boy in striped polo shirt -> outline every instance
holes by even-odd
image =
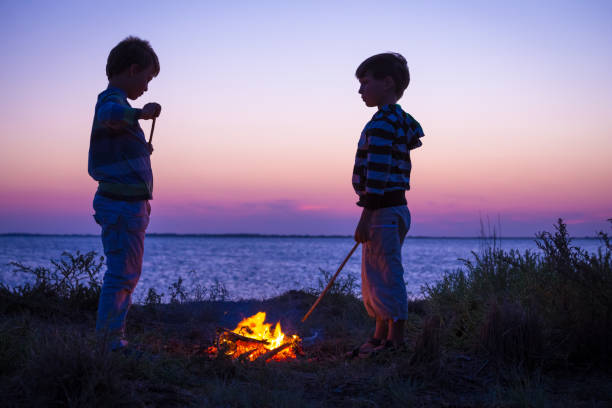
[[[107,263],[98,308],[96,332],[108,339],[110,348],[116,350],[128,346],[125,337],[125,319],[131,303],[131,296],[141,274],[145,232],[149,222],[150,208],[149,202],[152,198],[153,179],[150,158],[153,148],[147,142],[138,120],[152,119],[160,115],[161,107],[158,103],[148,103],[141,109],[131,107],[127,99],[135,100],[148,90],[148,82],[160,72],[159,59],[148,42],[135,37],[128,37],[112,49],[108,57],[106,71],[109,82],[107,89],[98,95],[93,122],[90,142],[88,172],[99,184],[93,203],[95,221],[102,227],[102,241]]]
[[[379,108],[362,131],[356,155],[352,182],[359,199],[357,205],[363,207],[361,217],[355,231],[355,240],[362,243],[362,296],[365,307],[369,315],[377,320],[373,337],[356,351],[363,357],[384,349],[398,349],[404,345],[404,322],[407,317],[407,295],[403,276],[404,272],[401,260],[401,248],[411,222],[405,194],[409,187],[411,166],[410,151],[422,145],[420,139],[424,136],[421,126],[397,104],[409,82],[409,72],[405,58],[398,53],[384,53],[370,57],[360,64],[355,73],[360,83],[359,91],[366,106]]]

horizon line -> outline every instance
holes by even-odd
[[[354,235],[324,234],[273,234],[251,233],[148,233],[145,235],[149,237],[184,238],[195,238],[199,237],[216,238],[352,238]],[[438,236],[430,235],[407,235],[406,238],[417,239],[500,239],[537,239],[537,236],[454,236],[448,236],[442,235]],[[9,233],[0,233],[0,237],[99,237],[101,234],[57,233],[29,233],[11,232]],[[599,236],[569,236],[573,239],[599,239]]]

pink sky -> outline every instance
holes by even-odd
[[[412,82],[400,104],[421,123],[425,131],[424,146],[413,153],[412,189],[407,195],[414,222],[409,235],[478,236],[481,218],[501,221],[504,236],[530,236],[564,217],[574,235],[592,235],[609,227],[605,219],[612,217],[612,81],[609,74],[612,58],[609,3],[597,1],[582,6],[569,2],[511,5],[475,4],[457,9],[451,1],[441,7],[394,5],[391,11],[373,17],[356,3],[329,6],[322,2],[282,9],[267,3],[258,8],[191,5],[189,10],[157,9],[145,12],[138,21],[118,18],[111,34],[95,21],[106,16],[91,13],[90,6],[76,2],[57,6],[9,4],[0,5],[3,63],[0,78],[6,96],[0,103],[0,233],[98,233],[90,214],[95,184],[87,175],[87,153],[95,96],[105,88],[104,64],[110,47],[130,33],[149,39],[161,60],[161,72],[134,106],[156,100],[164,109],[156,125],[153,161],[155,188],[150,232],[211,233],[351,234],[359,214],[350,180],[358,134],[374,112],[361,104],[353,71],[368,55],[389,50],[401,52],[410,63]],[[389,35],[379,36],[363,31],[364,26]],[[141,123],[147,133],[150,123]]]

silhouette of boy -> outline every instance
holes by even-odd
[[[99,183],[93,202],[95,220],[102,228],[101,235],[107,265],[99,301],[96,328],[97,333],[108,337],[110,349],[115,350],[128,346],[125,337],[125,319],[131,303],[131,296],[141,274],[145,232],[148,225],[151,208],[149,202],[152,198],[153,179],[150,158],[153,149],[147,142],[138,120],[152,119],[160,115],[161,107],[158,103],[148,103],[141,109],[131,107],[127,99],[135,100],[148,90],[148,84],[160,71],[158,57],[148,42],[135,37],[128,37],[114,47],[107,58],[106,72],[109,82],[107,89],[98,95],[90,141],[88,171],[91,177]]]
[[[404,191],[410,189],[410,176],[411,168],[410,151],[422,145],[420,139],[424,135],[420,124],[402,109],[397,103],[409,83],[409,72],[405,58],[398,53],[383,53],[371,57],[362,62],[356,70],[356,76],[360,83],[359,91],[366,106],[379,108],[361,133],[355,160],[352,183],[359,200],[356,205],[364,207],[354,235],[356,241],[362,243],[362,296],[367,313],[376,319],[376,327],[373,337],[356,350],[360,357],[368,356],[383,349],[398,349],[404,346],[404,322],[407,317],[407,295],[404,280],[404,272],[401,260],[401,248],[411,222]]]

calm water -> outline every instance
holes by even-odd
[[[199,283],[208,288],[217,280],[224,284],[232,299],[247,298],[263,299],[291,290],[318,286],[318,279],[322,277],[319,268],[334,273],[355,242],[351,238],[272,237],[174,236],[148,236],[145,241],[145,250],[143,272],[135,294],[136,300],[141,299],[150,287],[168,294],[168,287],[182,276],[188,289]],[[445,271],[454,270],[462,265],[458,258],[469,258],[471,251],[479,251],[483,244],[481,239],[451,238],[407,238],[402,251],[407,287],[412,296],[420,296],[422,285],[435,283]],[[103,254],[100,238],[96,236],[0,236],[0,282],[11,285],[20,284],[31,277],[14,273],[8,262],[15,261],[32,266],[50,266],[49,259],[58,259],[63,251],[76,252],[94,251]],[[502,239],[501,244],[503,249],[538,250],[533,239]],[[359,248],[342,271],[341,276],[352,275],[359,278],[360,270],[361,252]],[[573,244],[594,252],[601,243],[594,239],[575,239]]]

